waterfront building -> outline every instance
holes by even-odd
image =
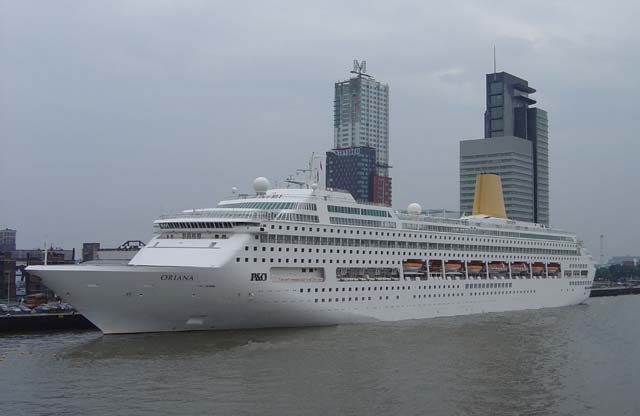
[[[348,80],[335,83],[334,112],[334,149],[357,147],[373,147],[376,152],[376,159],[380,176],[388,176],[389,160],[389,86],[381,83],[366,73],[366,62],[359,63],[355,60],[353,72],[354,76]]]
[[[528,81],[504,72],[486,74],[486,102],[484,138],[475,140],[464,140],[460,142],[460,212],[471,212],[476,175],[482,173],[496,173],[502,177],[507,215],[512,219],[549,225],[549,186],[548,119],[547,112],[537,107],[530,107],[537,103],[529,96],[537,91],[528,85]]]
[[[376,152],[374,148],[370,147],[350,147],[352,148],[335,149],[326,153],[326,186],[329,188],[349,191],[356,200],[363,201],[368,201],[372,200],[371,178],[376,172]]]
[[[133,258],[138,251],[144,246],[144,242],[137,240],[129,240],[115,248],[102,248],[100,243],[83,243],[83,262],[88,262],[88,261],[104,263],[126,263]]]
[[[632,256],[629,255],[625,256],[614,256],[609,260],[608,265],[620,265],[635,266],[639,264],[640,264],[640,256]]]
[[[366,73],[366,62],[354,61],[353,78],[335,83],[334,110],[334,150],[327,154],[327,159],[331,157],[334,164],[333,171],[327,170],[327,186],[350,191],[356,200],[391,205],[392,199],[392,189],[389,169],[389,86],[381,83]],[[375,156],[375,163],[372,170],[368,159],[371,153]],[[343,149],[350,155],[340,154]],[[372,149],[360,151],[358,155],[356,149]]]
[[[101,244],[99,243],[94,242],[92,243],[83,243],[82,252],[82,260],[83,262],[90,261],[96,259],[97,255],[97,252],[100,248]]]
[[[371,176],[370,186],[371,184],[371,197],[370,202],[387,206],[392,206],[392,181],[391,177],[375,174]]]
[[[489,139],[469,140],[460,142],[460,208],[463,215],[470,215],[474,200],[476,176],[482,173],[494,173],[499,175],[502,181],[507,217],[519,221],[533,222],[534,212],[533,208],[534,204],[533,161],[531,142],[512,136]]]
[[[376,162],[375,149],[368,147],[352,147],[354,148],[335,149],[326,153],[326,186],[333,189],[349,191],[356,200],[364,202],[370,202],[390,206],[391,202],[392,188],[391,178],[379,175]]]
[[[16,249],[16,237],[17,231],[12,229],[7,228],[0,231],[0,253],[10,253]]]
[[[15,292],[16,285],[14,284],[15,280],[16,262],[12,259],[10,254],[5,252],[5,253],[0,252],[0,299],[16,300],[15,299],[16,290]]]

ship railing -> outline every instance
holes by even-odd
[[[419,214],[418,215],[405,213],[400,211],[395,211],[396,216],[401,220],[413,221],[426,222],[433,222],[450,224],[455,225],[467,225],[467,220],[454,219],[443,217],[429,215]]]
[[[233,200],[254,199],[275,199],[282,198],[284,195],[276,194],[231,194],[233,195],[228,195],[222,198],[223,201]]]
[[[209,209],[207,210],[197,210],[175,214],[169,215],[163,215],[158,218],[159,220],[176,219],[201,218],[239,219],[254,220],[273,220],[279,213],[278,211],[272,212],[256,210],[218,209]]]
[[[574,235],[570,232],[553,228],[541,227],[533,227],[511,224],[500,224],[480,222],[466,219],[454,219],[429,215],[419,214],[417,215],[399,211],[394,212],[400,220],[408,221],[421,222],[440,223],[454,225],[476,226],[483,228],[490,228],[502,230],[510,230],[533,231],[538,232],[542,231],[548,233],[571,236]]]

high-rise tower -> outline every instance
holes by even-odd
[[[375,152],[375,172],[370,174],[368,186],[369,192],[368,201],[391,205],[391,180],[389,173],[389,86],[381,83],[366,73],[366,62],[354,61],[353,77],[348,80],[335,83],[334,116],[334,150],[345,149],[372,148]],[[346,171],[333,171],[344,178],[338,181],[328,177],[332,174],[327,170],[327,184],[336,183],[357,183],[356,178],[350,179],[345,177]],[[355,189],[348,189],[354,196],[363,194]],[[354,167],[351,171],[363,171]],[[369,150],[361,153],[369,155]],[[360,158],[353,158],[354,162]]]
[[[365,146],[374,148],[376,152],[376,161],[378,165],[378,173],[383,176],[388,176],[389,154],[389,86],[381,83],[366,73],[366,62],[354,61],[353,77],[348,80],[335,83],[334,116],[334,149]]]
[[[548,123],[546,111],[532,106],[537,102],[528,96],[536,92],[525,80],[504,72],[486,74],[485,139],[460,141],[460,209],[464,212],[471,212],[473,201],[476,175],[480,173],[495,173],[501,175],[508,218],[524,221],[549,224],[549,174],[548,151]]]

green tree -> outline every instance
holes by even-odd
[[[611,274],[609,268],[610,267],[602,266],[604,267],[599,267],[596,271],[596,275],[594,276],[598,279],[604,279],[608,280],[611,278]]]

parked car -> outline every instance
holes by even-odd
[[[64,312],[73,312],[75,311],[75,307],[74,309],[73,306],[67,303],[61,303],[58,305],[62,310]]]
[[[17,307],[21,309],[23,312],[24,313],[28,314],[32,313],[32,309],[22,304],[17,305]]]
[[[36,307],[32,309],[38,313],[49,313],[54,312],[50,306],[46,304],[44,304],[42,305],[36,306]]]
[[[47,305],[50,309],[50,312],[54,313],[58,313],[65,312],[65,311],[61,306],[60,304],[55,303],[47,304]]]
[[[9,311],[9,314],[16,315],[25,313],[20,307],[16,306],[10,306],[8,307]]]
[[[0,304],[0,314],[8,314],[9,312],[9,308],[8,306],[4,304]]]

